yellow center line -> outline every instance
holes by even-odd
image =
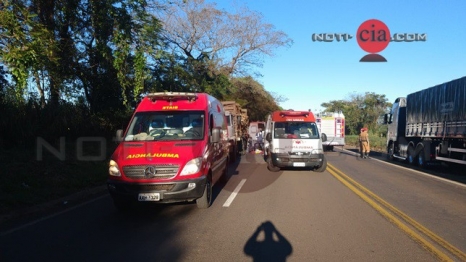
[[[394,216],[381,206],[382,204],[384,206],[392,212],[400,217],[409,224],[430,238],[435,242],[459,258],[463,261],[466,261],[466,254],[432,232],[417,222],[376,195],[358,183],[330,164],[328,164],[328,171],[337,179],[360,197],[392,223],[397,226],[407,234],[415,241],[430,252],[441,261],[453,261],[452,259],[425,239]],[[379,206],[378,201],[381,205]]]

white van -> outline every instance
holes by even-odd
[[[265,157],[268,169],[273,172],[278,172],[280,168],[289,167],[304,167],[319,172],[324,172],[327,166],[327,162],[324,154],[323,145],[323,141],[325,137],[321,137],[313,112],[303,111],[284,110],[286,111],[276,111],[269,115],[266,124],[266,131]]]

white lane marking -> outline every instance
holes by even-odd
[[[246,181],[246,179],[242,179],[235,189],[234,190],[226,201],[223,205],[223,207],[229,207],[233,201],[234,199],[237,195],[241,188],[244,184]]]

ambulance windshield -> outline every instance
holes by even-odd
[[[124,140],[127,141],[142,141],[177,140],[199,140],[204,138],[204,111],[158,111],[156,112],[142,112],[136,113],[130,124]]]
[[[274,133],[273,137],[276,138],[299,139],[318,139],[319,135],[317,127],[315,123],[311,122],[275,122],[274,127]]]

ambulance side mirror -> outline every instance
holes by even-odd
[[[219,128],[213,128],[212,130],[212,134],[210,138],[210,142],[213,143],[218,143],[220,140],[221,129]]]
[[[272,135],[269,131],[266,135],[265,139],[267,140],[265,141],[271,142],[272,140]]]
[[[327,137],[325,133],[322,133],[321,136],[322,142],[326,142],[327,141]]]
[[[115,142],[118,143],[122,141],[123,141],[123,130],[121,129],[117,130],[116,133]]]

